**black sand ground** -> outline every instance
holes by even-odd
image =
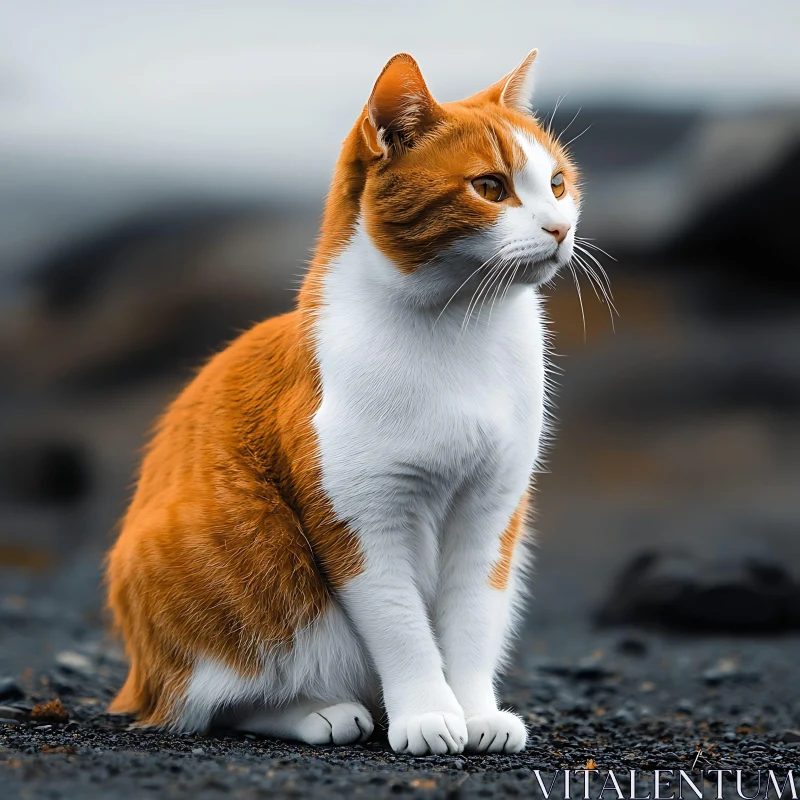
[[[3,643],[2,670],[17,675],[25,698],[2,702],[15,708],[19,717],[36,702],[60,698],[70,717],[67,724],[37,720],[0,722],[0,794],[3,798],[278,797],[381,797],[416,793],[431,797],[540,797],[535,769],[548,786],[556,769],[580,770],[593,760],[600,772],[591,794],[596,797],[609,767],[627,778],[628,770],[685,769],[697,783],[703,769],[743,769],[750,775],[748,794],[756,793],[755,772],[771,769],[779,773],[800,765],[800,706],[795,688],[800,642],[796,637],[736,640],[589,630],[576,623],[541,630],[531,621],[524,631],[515,665],[504,685],[503,700],[523,714],[530,728],[529,748],[519,755],[436,757],[394,756],[381,733],[363,747],[319,748],[269,741],[220,732],[207,736],[175,736],[132,729],[128,718],[105,714],[105,704],[125,673],[116,649],[105,644],[96,627],[60,609],[5,603],[2,616]],[[52,661],[41,652],[44,644],[74,647]],[[707,773],[706,796],[713,796],[716,775]],[[16,664],[39,663],[39,667],[20,673]],[[727,782],[724,797],[736,796],[734,782]],[[641,774],[645,795],[652,779]]]
[[[593,762],[602,772],[590,795],[598,798],[605,770],[685,770],[698,782],[708,769],[744,769],[746,795],[756,794],[756,770],[800,770],[800,695],[797,690],[800,638],[796,632],[732,635],[717,633],[595,627],[594,617],[620,570],[641,550],[683,547],[712,564],[753,554],[791,570],[800,558],[798,425],[795,405],[784,400],[798,396],[797,326],[760,321],[711,326],[687,313],[676,325],[665,293],[645,285],[618,288],[627,331],[592,337],[603,317],[589,317],[590,343],[584,345],[574,323],[572,342],[561,340],[561,428],[548,473],[538,481],[539,540],[531,606],[502,693],[503,702],[521,712],[530,729],[529,747],[519,755],[416,758],[392,755],[381,733],[363,747],[323,749],[225,734],[176,736],[130,729],[130,720],[105,714],[106,703],[123,680],[125,665],[105,635],[99,572],[114,520],[122,509],[142,432],[175,386],[143,384],[95,399],[74,396],[48,397],[54,413],[19,402],[2,418],[12,429],[36,428],[37,413],[85,440],[91,459],[89,495],[73,505],[2,509],[5,564],[0,563],[0,707],[0,740],[0,799],[170,798],[375,797],[416,794],[428,797],[540,797],[535,769],[548,786],[555,769],[578,770]],[[59,723],[29,717],[35,703],[61,698],[70,720]],[[715,796],[716,776],[707,774],[706,798]],[[725,779],[724,797],[737,797],[735,783]],[[763,371],[756,382],[751,375],[754,353]],[[653,792],[652,779],[643,775],[643,796]]]

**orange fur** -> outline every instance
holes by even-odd
[[[286,646],[297,626],[308,624],[326,608],[329,588],[335,588],[360,571],[358,546],[347,528],[335,520],[328,501],[320,493],[311,422],[319,390],[316,370],[297,311],[262,323],[214,358],[167,411],[145,458],[138,488],[109,561],[110,603],[121,626],[132,663],[131,674],[111,710],[141,712],[144,722],[166,723],[182,692],[194,652],[201,652],[230,664],[244,674],[254,674],[260,666],[258,645]]]
[[[529,498],[526,493],[521,500],[513,516],[501,537],[499,557],[495,563],[489,576],[489,584],[492,588],[502,591],[507,589],[510,577],[514,553],[518,543],[525,537],[527,530],[527,519],[529,511]]]
[[[570,191],[577,192],[576,173],[565,151],[531,117],[499,103],[491,89],[459,103],[439,105],[430,97],[412,58],[401,55],[387,65],[368,104],[345,141],[328,196],[317,250],[294,311],[256,326],[211,360],[164,414],[144,458],[136,492],[108,561],[109,605],[124,638],[131,663],[129,675],[110,710],[139,713],[142,724],[169,724],[175,721],[196,653],[216,658],[247,676],[259,670],[259,646],[290,647],[293,632],[321,615],[333,591],[361,572],[362,560],[354,534],[335,518],[328,498],[322,494],[312,418],[318,406],[321,387],[314,355],[313,324],[328,263],[346,246],[360,213],[375,244],[403,270],[416,270],[459,237],[492,222],[498,211],[470,192],[470,179],[489,172],[511,173],[522,155],[511,134],[510,125],[526,130],[549,147],[563,167]],[[513,549],[522,529],[522,505],[504,536],[500,558],[489,580],[497,589],[506,587]],[[399,128],[386,130],[399,91],[410,84],[415,102],[403,106]],[[390,148],[406,148],[402,159],[386,158]]]

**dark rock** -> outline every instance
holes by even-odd
[[[21,721],[25,721],[30,717],[27,711],[10,706],[0,706],[0,718]]]
[[[61,505],[79,502],[87,496],[91,488],[91,470],[88,455],[80,444],[66,440],[30,441],[10,443],[0,455],[0,494],[17,502],[57,504]]]
[[[39,312],[36,316],[36,352],[47,353],[50,341],[57,345],[62,359],[37,359],[49,382],[74,389],[97,390],[185,370],[230,338],[232,331],[287,308],[289,297],[276,296],[271,278],[242,271],[239,249],[243,236],[252,247],[253,237],[264,244],[268,259],[270,237],[282,227],[286,213],[261,202],[178,201],[174,204],[156,206],[80,236],[46,253],[42,262],[27,274],[26,289]],[[21,348],[16,360],[22,372],[33,355]],[[233,258],[237,275],[222,283],[217,276],[229,272]],[[87,348],[84,331],[102,331],[100,343],[95,336]],[[260,253],[244,256],[262,264]],[[143,313],[147,313],[148,326],[139,324]],[[275,269],[286,269],[277,259]]]
[[[800,730],[792,729],[786,729],[781,733],[780,740],[786,743],[800,743]]]
[[[609,676],[613,673],[602,665],[599,659],[592,657],[588,657],[579,661],[573,673],[576,678],[587,680],[597,680]]]
[[[0,678],[0,701],[4,701],[21,699],[24,697],[24,693],[16,681],[16,680],[10,677],[3,678]]]
[[[76,689],[73,681],[70,676],[60,671],[58,671],[51,674],[50,679],[50,686],[62,695],[71,695],[75,693]]]
[[[639,638],[633,637],[627,637],[620,640],[617,645],[618,652],[630,656],[637,656],[637,657],[646,655],[648,651],[648,647],[645,641]]]
[[[693,276],[696,280],[698,259],[724,271],[725,279],[703,282],[704,291],[701,297],[704,314],[714,313],[740,320],[743,315],[764,313],[774,316],[777,311],[797,310],[798,273],[795,267],[800,257],[800,247],[796,237],[788,230],[777,231],[765,249],[750,236],[750,232],[769,226],[776,209],[792,206],[793,190],[800,175],[800,144],[795,144],[767,171],[762,172],[735,191],[724,195],[701,214],[692,215],[689,227],[668,249],[670,255],[681,257],[690,252]],[[764,265],[757,282],[752,281],[752,265],[755,260]],[[762,202],[767,195],[770,202]]]
[[[623,570],[615,580],[609,596],[597,614],[597,622],[606,625],[623,624],[652,625],[682,630],[760,633],[800,628],[800,586],[781,564],[748,557],[728,560],[705,559],[686,552],[650,552],[639,554]]]

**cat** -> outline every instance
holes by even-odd
[[[463,102],[435,102],[413,57],[400,53],[387,63],[340,153],[327,199],[316,252],[293,311],[257,325],[212,359],[166,411],[145,454],[137,487],[107,564],[109,603],[130,659],[129,675],[109,709],[138,715],[139,724],[191,732],[222,726],[319,745],[361,742],[372,734],[377,715],[387,715],[389,744],[397,753],[517,752],[526,745],[526,727],[517,715],[499,707],[494,683],[508,650],[523,589],[528,492],[546,425],[546,343],[538,288],[570,261],[579,211],[578,171],[566,151],[530,112],[535,49],[503,79]]]

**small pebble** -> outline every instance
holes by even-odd
[[[192,755],[202,755],[205,753],[204,749],[200,747],[196,747],[191,750]]]

